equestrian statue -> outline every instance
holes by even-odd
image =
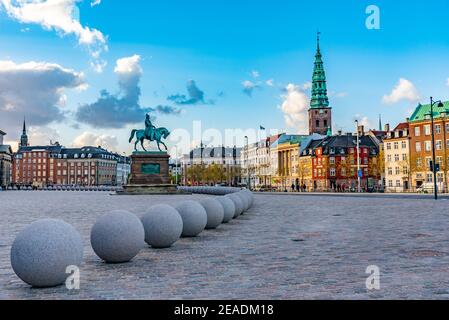
[[[133,129],[131,133],[131,136],[129,140],[130,144],[136,137],[135,146],[135,151],[138,152],[137,147],[138,142],[140,141],[141,146],[144,151],[147,151],[144,146],[144,141],[149,140],[150,142],[154,141],[157,143],[158,149],[162,152],[160,145],[161,143],[165,148],[168,152],[168,148],[162,140],[162,139],[166,139],[170,135],[170,131],[165,128],[156,128],[152,123],[149,115],[147,113],[145,123],[145,129],[141,130]]]

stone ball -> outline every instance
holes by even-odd
[[[80,234],[69,224],[61,220],[45,219],[36,222],[30,225],[19,234],[13,243],[11,250],[11,264],[14,271],[18,277],[26,283],[34,287],[52,287],[64,284],[70,274],[66,273],[67,267],[72,266],[80,267],[83,259],[83,243]]]
[[[254,196],[253,192],[249,191],[251,190],[245,189],[244,191],[248,196],[250,200],[250,205],[251,207],[254,203]]]
[[[224,209],[220,202],[213,198],[207,198],[200,201],[201,205],[205,208],[207,215],[207,222],[206,229],[215,229],[220,225],[223,223],[224,217]]]
[[[99,218],[93,227],[91,233],[91,243],[94,251],[103,261],[110,263],[122,263],[131,261],[140,251],[144,247],[145,233],[142,223],[137,216],[127,211],[119,210],[104,215]]]
[[[242,211],[244,212],[248,210],[250,205],[249,201],[250,201],[245,193],[244,193],[240,191],[241,192],[237,192],[236,195],[238,198],[239,196],[242,201],[244,206],[244,210]]]
[[[143,215],[141,219],[145,232],[145,242],[154,248],[167,248],[171,246],[180,239],[183,229],[183,221],[180,215],[176,209],[168,205],[157,205],[152,207]]]
[[[207,217],[207,213],[203,206],[199,203],[195,201],[188,200],[175,205],[175,209],[179,212],[183,222],[183,226],[182,237],[195,237],[201,233],[206,227],[208,219]]]
[[[223,196],[220,196],[215,199],[220,202],[224,209],[224,216],[223,223],[227,223],[232,220],[235,214],[236,210],[236,208],[233,201],[232,200],[228,198]]]
[[[234,203],[236,210],[235,209],[234,219],[241,215],[243,213],[244,209],[244,205],[241,199],[234,193],[232,193],[226,196],[226,197],[230,198]]]

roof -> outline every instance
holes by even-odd
[[[297,144],[301,144],[304,140],[308,138],[310,136],[302,135],[291,135],[283,134],[285,135],[281,135],[278,140],[271,145],[272,148],[278,147],[279,145],[286,144],[294,145]]]
[[[324,139],[310,141],[309,145],[302,150],[301,155],[305,156],[307,155],[311,155],[310,150],[314,150],[317,148],[323,148],[323,154],[329,154],[331,150],[335,153],[346,153],[348,148],[357,148],[357,136],[350,134],[346,135],[338,135],[324,138]],[[373,149],[377,149],[377,146],[372,137],[368,135],[360,136],[360,147],[368,147]]]
[[[428,115],[430,115],[431,108],[430,104],[423,105],[419,104],[412,115],[409,122],[413,122],[422,121],[426,120]],[[433,110],[434,118],[436,119],[441,118],[441,114],[444,113],[449,114],[449,101],[445,101],[447,102],[444,102],[442,107],[437,106],[439,105],[434,105]]]
[[[5,136],[6,134],[4,131],[0,130],[0,135],[1,135]]]
[[[0,153],[5,153],[12,154],[12,151],[11,146],[7,145],[0,145]]]
[[[409,127],[409,123],[405,122],[404,123],[400,123],[393,131],[402,130],[408,129]]]
[[[194,159],[201,158],[201,154],[202,152],[203,158],[233,158],[235,153],[236,158],[239,158],[241,153],[242,148],[216,147],[206,147],[202,149],[201,148],[197,148],[191,151],[189,155],[190,155],[190,158]]]

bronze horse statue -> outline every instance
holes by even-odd
[[[137,151],[137,145],[140,140],[142,150],[147,151],[143,144],[145,140],[154,141],[157,143],[158,149],[162,152],[160,145],[161,143],[168,152],[168,148],[162,140],[162,139],[166,139],[170,135],[170,131],[165,128],[156,128],[153,126],[143,130],[132,129],[131,136],[129,140],[130,144],[136,137],[135,146],[135,151]]]

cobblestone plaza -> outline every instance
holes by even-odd
[[[126,209],[140,216],[148,206],[160,203],[174,204],[187,199],[197,199],[203,196],[114,196],[101,192],[2,192],[0,196],[0,299],[371,299],[449,299],[449,216],[448,201],[396,196],[369,196],[283,195],[257,194],[254,206],[247,214],[213,231],[204,231],[198,238],[182,239],[170,249],[157,250],[145,247],[131,263],[112,265],[104,264],[92,251],[89,240],[90,230],[99,215],[117,209]],[[58,218],[72,224],[82,235],[85,247],[84,263],[81,267],[81,287],[79,291],[68,291],[64,286],[48,289],[32,289],[16,277],[10,265],[10,247],[16,235],[27,225],[41,218]],[[372,265],[380,267],[380,290],[368,292],[366,288],[366,268]]]

